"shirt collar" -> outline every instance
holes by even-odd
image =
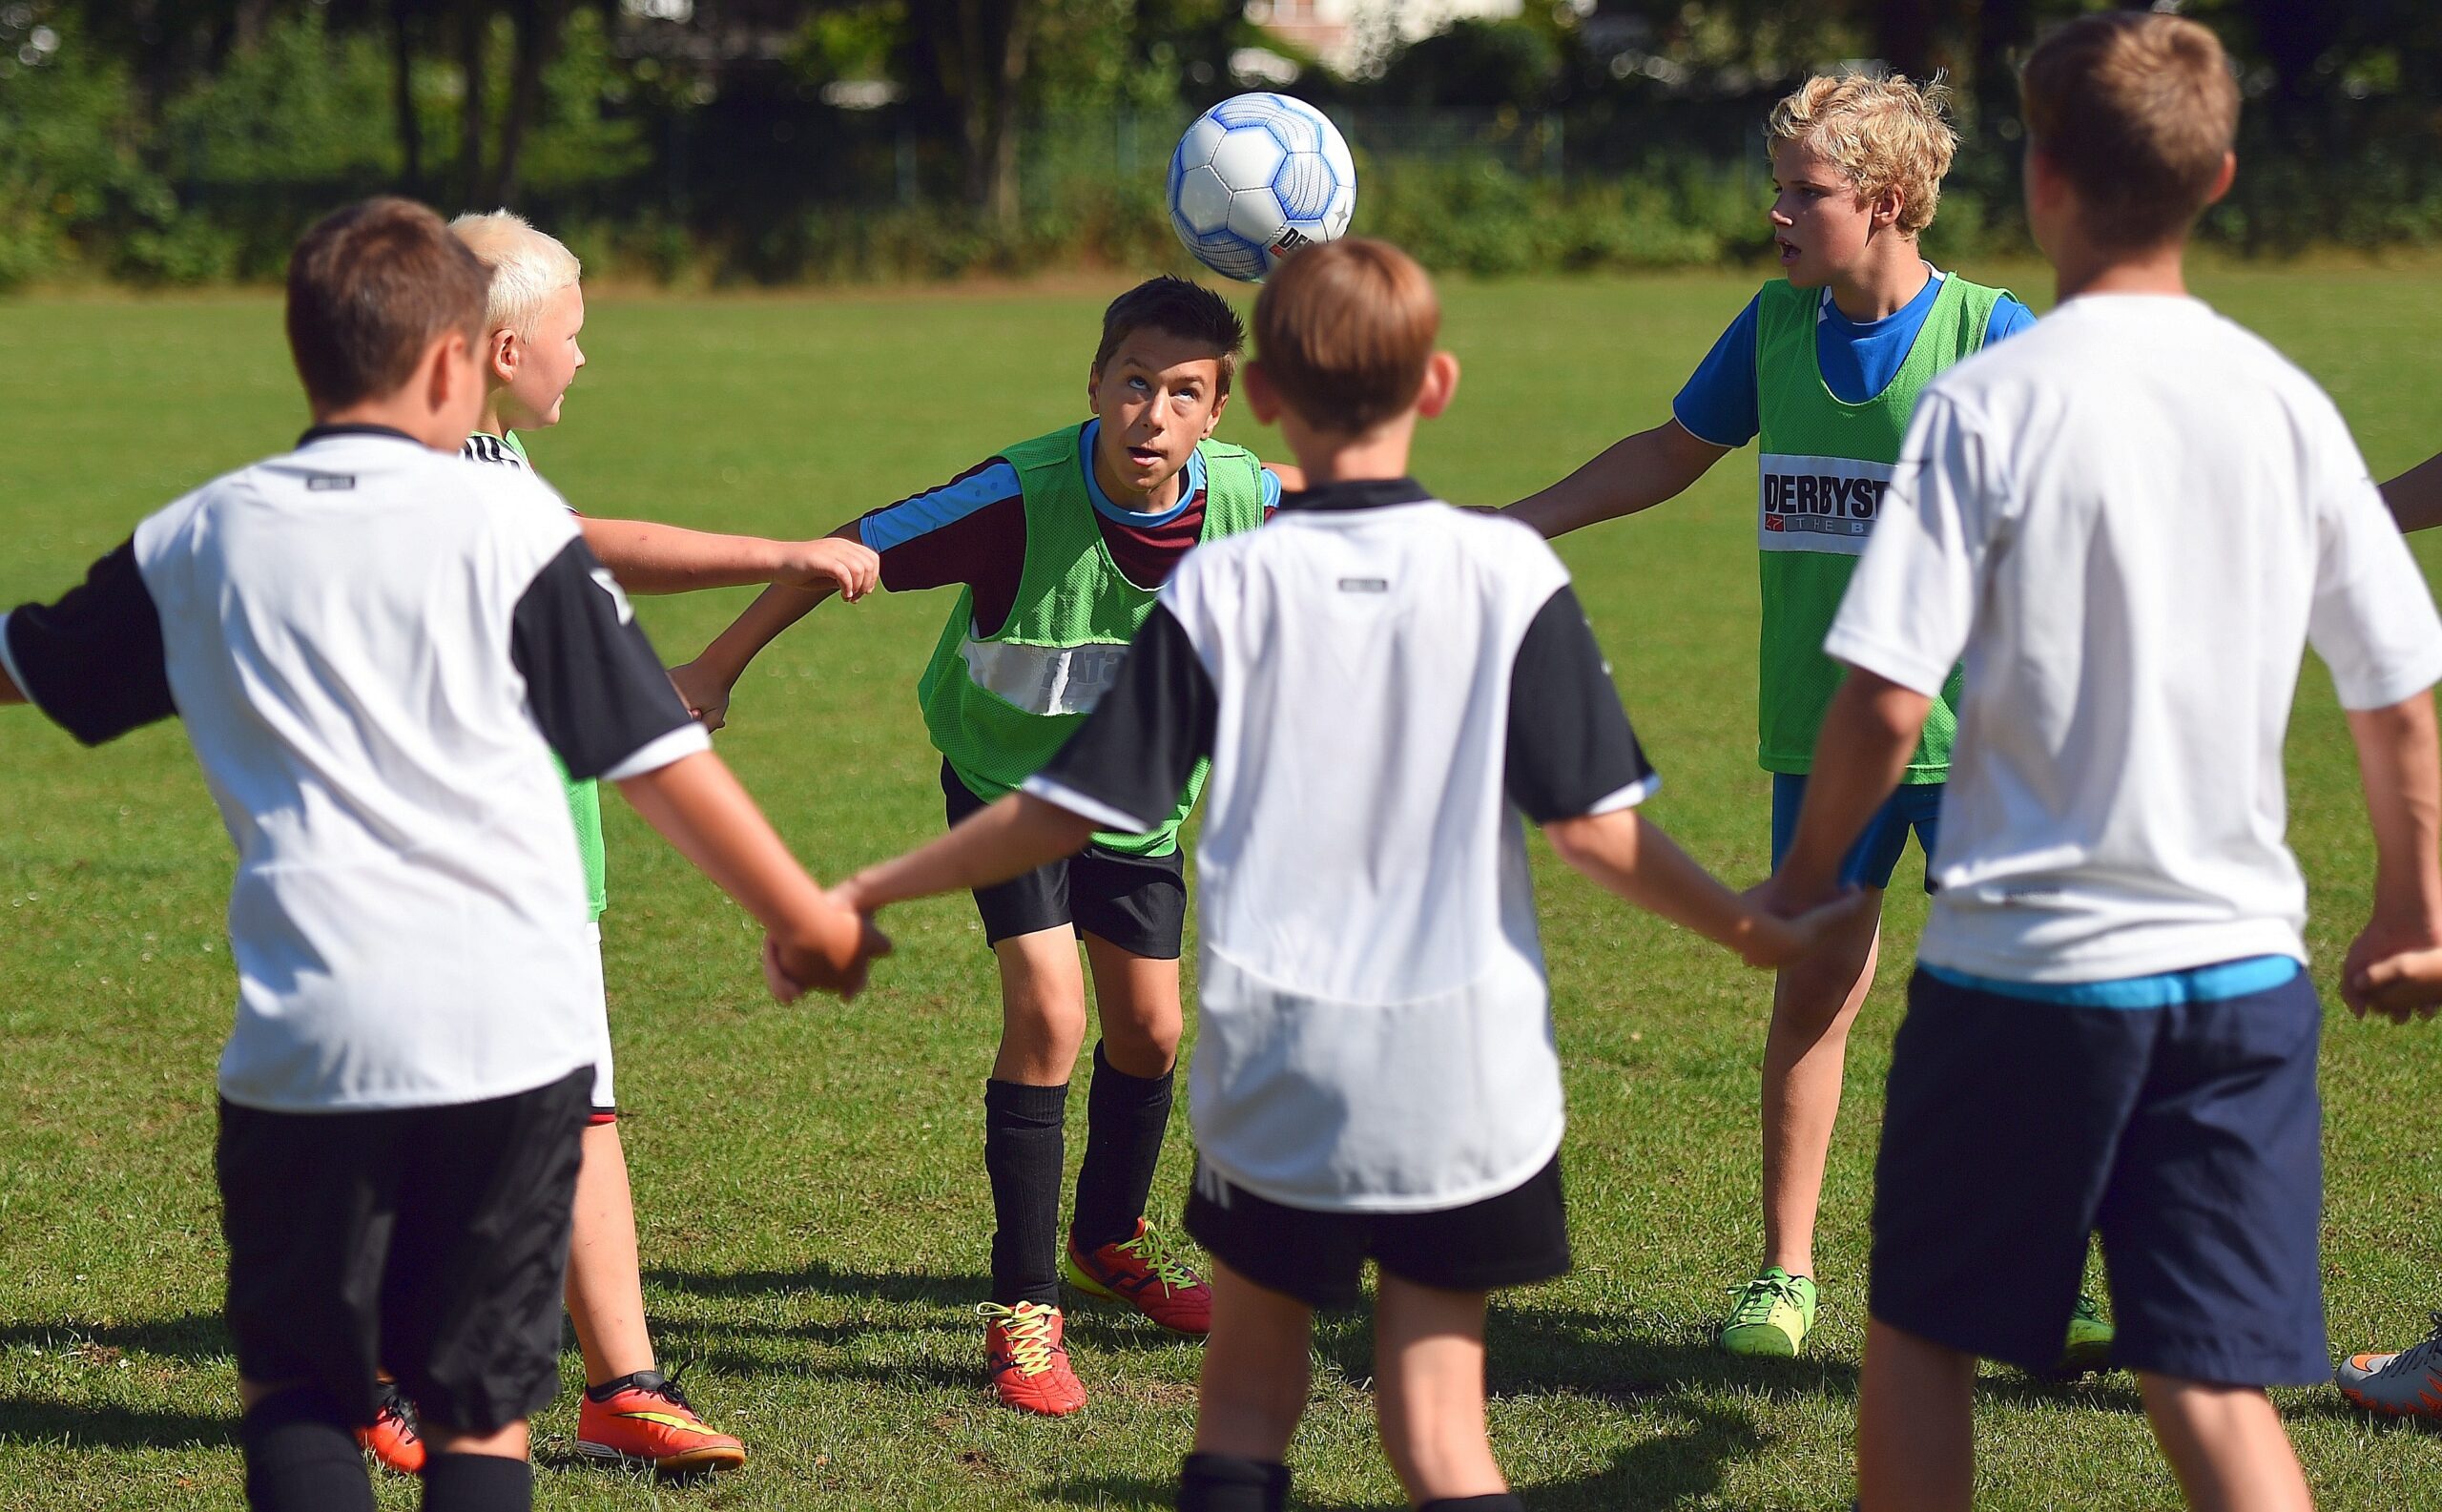
[[[1434,501],[1434,496],[1411,477],[1382,480],[1363,480],[1319,485],[1302,491],[1283,494],[1279,509],[1337,510],[1382,507]]]
[[[415,438],[394,427],[374,424],[349,423],[333,425],[318,425],[307,429],[299,439],[298,449],[321,441],[342,437],[370,436],[399,440],[421,445]]]

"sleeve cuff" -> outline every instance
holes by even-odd
[[[1583,817],[1594,817],[1638,806],[1657,791],[1662,783],[1659,775],[1649,773],[1643,777],[1602,797],[1583,811]]]
[[[1158,821],[1148,821],[1084,794],[1039,772],[1024,781],[1021,790],[1036,797],[1093,821],[1112,833],[1133,835],[1149,834],[1160,826]]]
[[[1957,660],[1953,656],[1930,663],[1917,650],[1901,650],[1835,627],[1825,642],[1824,653],[1833,660],[1870,673],[1930,698],[1938,699]]]
[[[1707,435],[1699,425],[1690,422],[1683,406],[1674,399],[1671,411],[1673,420],[1692,436],[1705,444],[1733,450],[1744,445],[1744,441],[1728,441]]]
[[[2428,647],[2427,653],[2388,676],[2352,681],[2347,688],[2336,687],[2337,698],[2346,712],[2360,713],[2388,708],[2403,702],[2442,682],[2442,648]],[[0,637],[5,637],[5,617],[0,617]]]
[[[652,740],[602,773],[601,779],[615,783],[656,771],[687,756],[711,748],[710,735],[701,725],[692,720]]]
[[[34,700],[9,644],[8,630],[10,611],[0,611],[0,672],[4,672],[23,700],[30,704]]]

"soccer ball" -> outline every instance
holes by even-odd
[[[1299,100],[1269,92],[1236,95],[1211,108],[1189,128],[1172,155],[1167,195],[1172,225],[1188,249],[1208,268],[1233,279],[1259,281],[1283,257],[1304,245],[1336,239],[1348,229],[1357,190],[1353,159],[1339,132],[1320,111]]]

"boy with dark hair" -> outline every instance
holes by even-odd
[[[1101,698],[1160,587],[1193,546],[1254,528],[1281,495],[1281,477],[1245,449],[1210,440],[1229,398],[1244,328],[1224,299],[1187,280],[1162,277],[1127,291],[1108,306],[1086,391],[1093,418],[1001,451],[942,487],[870,512],[835,531],[881,553],[881,585],[894,592],[954,585],[962,589],[918,688],[952,823],[1018,787],[1051,756]],[[975,893],[1001,977],[1004,1030],[984,1096],[984,1150],[996,1218],[984,1355],[1001,1401],[1021,1410],[1062,1416],[1086,1404],[1063,1341],[1060,1284],[1134,1308],[1170,1331],[1200,1336],[1208,1327],[1210,1290],[1144,1213],[1172,1105],[1172,1072],[1183,1026],[1179,967],[1187,893],[1177,832],[1203,783],[1201,767],[1184,776],[1158,825],[1098,835],[1084,851]],[[692,706],[717,728],[737,677],[761,647],[827,596],[827,590],[774,586],[675,677]],[[1059,1234],[1065,1109],[1087,1019],[1078,938],[1090,963],[1101,1027],[1087,1108],[1087,1140],[1066,1245]]]
[[[552,1397],[573,1184],[596,1044],[583,880],[554,764],[617,781],[642,814],[766,924],[765,978],[784,1001],[811,985],[853,993],[881,942],[806,877],[686,715],[619,591],[565,512],[455,457],[485,395],[476,359],[488,271],[422,205],[378,198],[331,215],[300,240],[290,266],[286,326],[316,421],[296,451],[224,477],[152,515],[57,605],[22,605],[0,620],[0,698],[30,701],[88,744],[173,715],[180,717],[239,854],[229,914],[238,1011],[220,1067],[219,1173],[250,1504],[281,1512],[374,1506],[351,1430],[373,1420],[379,1370],[392,1372],[424,1411],[425,1507],[494,1512],[530,1504],[527,1419]]]
[[[1821,653],[1822,636],[1871,529],[1917,393],[1939,371],[2034,324],[2030,311],[2008,293],[1934,269],[1919,250],[1956,145],[1942,86],[1853,72],[1811,77],[1774,107],[1767,128],[1777,195],[1768,215],[1786,279],[1768,283],[1733,321],[1676,398],[1669,421],[1625,440],[1511,510],[1548,537],[1642,510],[1678,495],[1736,445],[1760,444],[1758,538],[1761,596],[1758,763],[1771,774],[1770,839],[1775,861],[1787,845],[1806,789],[1816,729],[1840,673]],[[1813,1242],[1823,1178],[1843,1087],[1847,1037],[1874,980],[1879,909],[1860,917],[1855,936],[1776,980],[1761,1073],[1761,1266],[1742,1287],[1716,1337],[1730,1354],[1779,1357],[1802,1353],[1819,1306]],[[1882,895],[1914,832],[1925,858],[1935,850],[1956,687],[1938,702],[1904,780],[1848,857],[1843,878]],[[2083,1300],[2065,1338],[2064,1366],[2098,1364],[2110,1329]]]
[[[1564,1274],[1569,1256],[1558,1160],[1564,1114],[1519,810],[1542,827],[1563,860],[1604,886],[1765,965],[1784,963],[1865,904],[1859,896],[1785,927],[1708,876],[1634,811],[1655,783],[1560,561],[1531,531],[1438,503],[1404,473],[1416,422],[1441,413],[1457,386],[1457,362],[1437,348],[1438,306],[1423,271],[1389,243],[1350,238],[1300,252],[1263,289],[1248,392],[1260,419],[1277,420],[1309,482],[1263,531],[1200,549],[1171,577],[1102,704],[1045,767],[1011,795],[913,855],[859,872],[840,891],[860,909],[1010,877],[1077,851],[1096,830],[1154,827],[1182,781],[1211,761],[1213,796],[1201,845],[1201,1036],[1190,1091],[1200,1166],[1186,1223],[1215,1261],[1212,1329],[1177,1504],[1190,1512],[1274,1512],[1288,1503],[1287,1448],[1306,1403],[1313,1311],[1357,1306],[1364,1263],[1378,1267],[1376,1383],[1383,1445],[1412,1502],[1438,1512],[1516,1512],[1485,1434],[1483,1323],[1487,1293]]]
[[[1850,671],[1828,712],[1797,835],[1767,896],[1800,908],[1836,883],[1841,858],[1903,771],[1927,714],[1964,653],[1966,673],[1934,901],[1894,1054],[1878,1158],[1858,1459],[1865,1512],[1969,1507],[1976,1358],[2046,1364],[2070,1313],[2090,1234],[2101,1234],[2118,1316],[2113,1359],[2136,1372],[2152,1427],[2191,1505],[2301,1510],[2311,1497],[2265,1387],[2322,1380],[2328,1371],[2317,1254],[2321,1200],[2317,995],[2304,968],[2305,885],[2285,842],[2284,738],[2306,646],[2326,660],[2358,752],[2377,852],[2372,916],[2341,972],[2349,1005],[2403,1017],[2437,995],[2416,968],[2442,943],[2441,785],[2431,687],[2442,673],[2442,623],[2338,412],[2312,382],[2263,342],[2187,296],[2181,264],[2190,224],[2231,182],[2239,86],[2211,31],[2169,14],[2118,11],[2074,21],[2044,38],[2023,67],[2028,222],[2059,274],[2059,307],[2032,332],[1943,376],[1922,396],[1886,507],[1825,645]],[[1997,1313],[1983,1299],[1998,1289],[2023,1305]]]

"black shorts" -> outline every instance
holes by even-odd
[[[1181,956],[1187,898],[1182,851],[1175,847],[1165,857],[1137,856],[1093,842],[1080,854],[973,894],[989,942],[1067,925],[1145,959],[1176,960]],[[945,760],[941,771],[948,823],[953,824],[989,805],[971,792]]]
[[[1535,1175],[1508,1191],[1457,1209],[1412,1213],[1325,1212],[1283,1206],[1232,1186],[1201,1162],[1182,1220],[1185,1231],[1217,1259],[1257,1285],[1319,1309],[1348,1309],[1360,1305],[1362,1266],[1370,1257],[1382,1272],[1421,1286],[1459,1292],[1485,1292],[1552,1279],[1567,1274],[1571,1264],[1558,1156]]]
[[[2322,1009],[2304,969],[2279,987],[2219,1000],[2142,1008],[2065,1005],[1946,983],[1919,969],[1894,1046],[1873,1195],[1870,1309],[1875,1318],[1945,1346],[2040,1372],[2059,1358],[2093,1232],[2103,1241],[2118,1366],[2238,1387],[2321,1383],[2330,1377],[2317,1254],[2321,1195],[2320,1114],[2315,1067]]]
[[[377,1367],[388,1369],[426,1419],[468,1433],[490,1433],[540,1411],[557,1390],[560,1317],[579,1152],[594,1072],[590,1067],[543,1088],[470,1104],[373,1112],[281,1113],[221,1103],[217,1160],[229,1257],[227,1314],[240,1375],[258,1382],[298,1381],[328,1391],[362,1425],[374,1419]]]

